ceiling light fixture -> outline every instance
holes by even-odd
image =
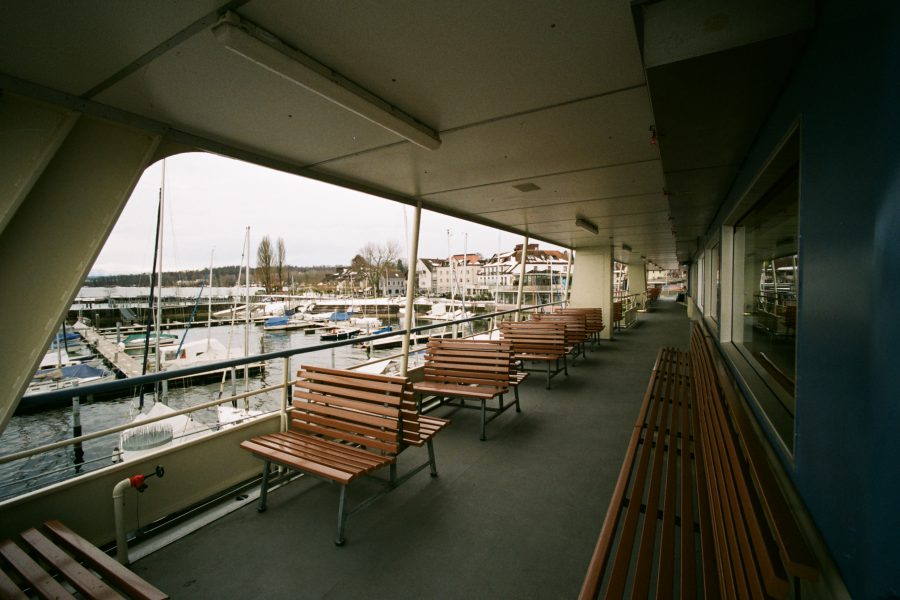
[[[575,225],[580,228],[585,230],[595,235],[599,233],[598,227],[592,222],[582,218],[576,218]]]
[[[440,147],[441,140],[437,132],[307,55],[285,44],[272,34],[243,19],[233,12],[227,12],[211,29],[218,41],[230,50],[252,62],[366,119],[423,148],[434,150]]]

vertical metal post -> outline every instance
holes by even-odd
[[[76,438],[82,436],[82,430],[80,410],[80,399],[77,395],[72,398],[73,418],[73,437]],[[77,467],[84,463],[84,452],[81,442],[76,442],[74,445],[74,463]]]
[[[521,320],[521,313],[523,301],[524,289],[524,282],[526,269],[527,255],[527,248],[529,239],[527,235],[524,236],[520,261],[520,275],[518,288],[516,320],[517,322]]]
[[[564,291],[563,292],[563,297],[560,299],[564,301],[564,306],[568,306],[570,297],[570,290],[571,270],[573,254],[574,250],[570,249],[568,250],[567,257],[566,274]]]
[[[402,342],[400,373],[403,377],[407,376],[411,332],[414,307],[415,283],[415,271],[417,259],[421,217],[421,199],[416,204],[414,216],[413,233],[409,242],[409,252],[406,297],[406,312],[404,316],[404,334]]]
[[[283,432],[287,430],[288,422],[288,412],[290,405],[290,397],[291,393],[290,386],[290,357],[283,357],[283,378],[281,424],[281,431]]]

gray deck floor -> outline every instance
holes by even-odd
[[[543,373],[535,373],[521,386],[522,414],[509,410],[488,425],[488,441],[478,441],[478,411],[458,411],[451,415],[452,425],[435,439],[439,478],[430,478],[426,470],[349,520],[345,547],[333,546],[339,487],[303,477],[269,494],[269,510],[263,514],[248,506],[135,563],[132,569],[175,598],[569,598],[577,595],[598,534],[658,348],[664,345],[688,348],[689,327],[683,306],[661,298],[653,311],[638,316],[639,326],[617,333],[569,370],[569,377],[556,376],[552,390],[545,390]],[[425,449],[407,449],[400,458],[400,469],[425,459]],[[349,500],[363,498],[370,483],[358,482],[350,485]],[[444,406],[433,414],[444,417],[452,410]]]

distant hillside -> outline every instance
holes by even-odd
[[[285,284],[289,286],[292,281],[295,285],[302,286],[314,285],[322,281],[326,274],[333,273],[344,267],[338,266],[289,266],[285,267]],[[121,286],[125,287],[140,286],[150,286],[150,274],[146,273],[93,276],[89,276],[85,282],[85,286],[100,287]],[[209,277],[208,270],[204,269],[166,272],[162,276],[162,285],[167,286],[197,286],[208,283]],[[236,286],[241,267],[235,265],[213,268],[213,286],[224,287]],[[255,279],[251,271],[251,283]]]

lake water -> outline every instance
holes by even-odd
[[[7,498],[110,465],[113,461],[119,441],[119,434],[114,434],[85,442],[82,447],[83,456],[78,456],[74,447],[70,446],[32,457],[0,465],[0,500]],[[28,415],[13,416],[0,439],[0,456],[73,437],[73,408],[65,407]],[[83,434],[131,422],[138,414],[138,399],[133,397],[81,404],[80,411]],[[266,332],[259,326],[249,326],[250,355],[313,346],[321,343],[317,334],[306,335],[303,330],[280,332]],[[350,346],[313,352],[291,357],[292,376],[301,364],[346,368],[369,360],[367,349]],[[169,389],[166,399],[167,405],[177,410],[231,395],[232,387],[230,380],[223,385],[215,383]],[[242,325],[211,327],[210,334],[233,350],[233,356],[243,356],[244,329]],[[251,391],[283,382],[283,361],[276,360],[267,363],[264,374],[249,377]],[[281,390],[249,399],[249,409],[275,412],[280,408]],[[218,421],[216,408],[210,408],[193,413],[195,421],[215,427]],[[198,327],[187,331],[186,342],[206,339],[207,328]],[[373,351],[371,359],[384,358],[397,353],[400,349]],[[237,394],[244,391],[244,378],[238,369]],[[145,409],[153,404],[153,394],[145,395]],[[183,331],[171,330],[180,335]]]

